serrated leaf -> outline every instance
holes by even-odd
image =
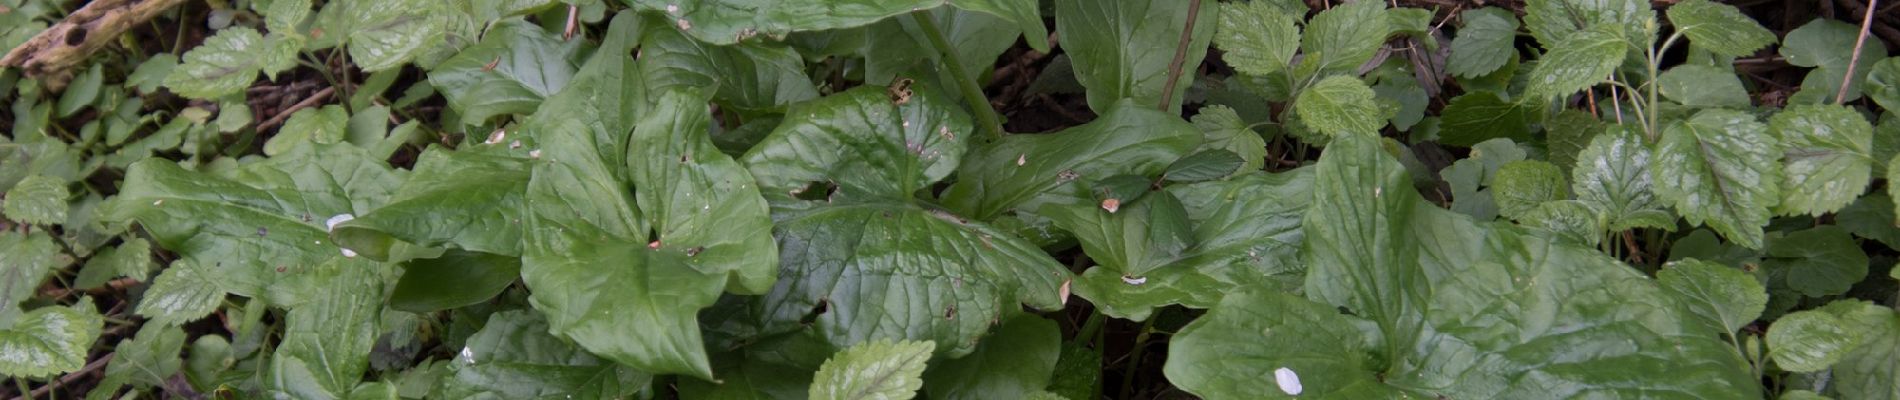
[[[18,315],[18,303],[34,296],[38,288],[50,273],[70,262],[70,258],[62,254],[59,245],[43,231],[22,234],[11,230],[0,231],[0,253],[5,255],[0,261],[0,326],[6,326],[9,316]]]
[[[181,258],[162,271],[152,282],[152,286],[146,291],[144,299],[136,307],[135,312],[150,319],[152,325],[181,325],[211,314],[221,305],[226,293],[236,290],[244,290],[224,283],[213,268],[193,258]]]
[[[1580,155],[1598,135],[1602,133],[1605,123],[1589,113],[1580,110],[1566,109],[1552,116],[1545,122],[1546,146],[1550,162],[1567,172],[1571,172],[1580,167]]]
[[[1061,44],[1072,61],[1077,79],[1085,87],[1089,108],[1099,113],[1107,113],[1120,99],[1133,99],[1136,103],[1177,115],[1196,74],[1169,72],[1179,53],[1182,67],[1200,65],[1218,24],[1220,10],[1218,2],[1201,2],[1196,14],[1189,15],[1189,3],[1175,0],[1094,1],[1090,0],[1060,0],[1054,2],[1057,33],[1063,39]],[[1183,48],[1183,31],[1191,26],[1193,31],[1187,33],[1188,40]]]
[[[10,327],[0,329],[0,375],[28,378],[45,378],[81,369],[85,364],[89,349],[101,333],[105,321],[88,297],[70,306],[51,306],[35,309],[20,315],[10,323]]]
[[[1324,79],[1300,92],[1293,105],[1303,123],[1314,130],[1334,137],[1351,134],[1377,136],[1387,120],[1375,100],[1377,96],[1363,81],[1351,76],[1335,76]]]
[[[347,134],[348,114],[342,106],[329,105],[321,108],[307,108],[296,111],[272,137],[263,146],[264,154],[272,156],[282,155],[299,146],[306,146],[311,143],[320,144],[333,144],[342,142]]]
[[[180,370],[182,362],[180,356],[186,337],[186,332],[178,327],[161,324],[147,324],[140,328],[134,339],[119,342],[114,351],[115,356],[105,368],[106,380],[116,379],[131,383],[143,388],[163,386],[167,380]]]
[[[266,18],[266,29],[272,33],[281,33],[301,36],[303,33],[297,30],[299,25],[310,16],[312,4],[311,0],[276,0],[269,3],[268,7],[263,10]]]
[[[1775,114],[1769,121],[1769,130],[1778,137],[1784,149],[1783,196],[1776,210],[1783,215],[1809,214],[1815,216],[1833,212],[1847,205],[1864,192],[1872,173],[1873,160],[1871,154],[1873,126],[1854,110],[1843,106],[1795,105]]]
[[[1578,200],[1591,208],[1605,229],[1616,232],[1639,228],[1674,230],[1676,218],[1666,210],[1666,205],[1653,191],[1654,180],[1648,169],[1654,155],[1638,133],[1622,128],[1613,128],[1592,139],[1589,144],[1578,156],[1578,165],[1572,171],[1572,189]]]
[[[412,260],[404,263],[404,273],[390,294],[389,305],[391,309],[420,313],[428,313],[477,304],[492,298],[514,283],[520,276],[520,261],[517,257],[450,249],[439,258]]]
[[[432,148],[421,154],[412,172],[385,205],[334,227],[332,236],[338,244],[372,259],[387,260],[397,241],[432,247],[450,245],[466,250],[512,256],[521,255],[521,219],[531,162],[519,155],[527,149],[504,150],[509,144],[497,143],[485,148],[466,148],[460,151]]]
[[[1572,200],[1560,200],[1541,203],[1516,219],[1520,225],[1538,228],[1548,231],[1558,237],[1591,246],[1599,245],[1603,239],[1602,233],[1606,231],[1595,210],[1582,201]]]
[[[1588,29],[1575,32],[1550,47],[1550,51],[1541,58],[1526,78],[1529,84],[1525,96],[1533,98],[1545,98],[1567,96],[1602,82],[1623,62],[1628,46],[1620,26],[1609,24],[1602,24]]]
[[[1763,241],[1762,226],[1767,225],[1770,209],[1779,203],[1782,171],[1777,161],[1782,156],[1777,138],[1767,132],[1767,127],[1752,116],[1738,111],[1710,109],[1699,112],[1689,119],[1669,126],[1662,133],[1650,171],[1657,197],[1670,204],[1692,225],[1708,225],[1728,239],[1749,248],[1761,248]]]
[[[304,276],[317,289],[311,299],[287,312],[284,337],[270,360],[268,386],[273,393],[300,399],[332,399],[347,395],[361,381],[368,368],[368,357],[377,340],[383,307],[383,282],[377,269],[385,266],[358,259],[333,258]]]
[[[67,199],[71,196],[67,188],[68,182],[62,179],[43,175],[30,175],[20,181],[6,192],[3,206],[5,216],[10,220],[37,225],[48,226],[65,222],[69,207]]]
[[[1851,310],[1833,311],[1854,320],[1857,329],[1862,329],[1866,341],[1835,364],[1833,371],[1838,383],[1833,388],[1840,393],[1842,399],[1900,399],[1900,386],[1891,384],[1900,378],[1900,317],[1891,308],[1860,301],[1837,301],[1822,308],[1826,310],[1839,305],[1850,306]]]
[[[1825,369],[1842,359],[1861,342],[1863,333],[1852,330],[1850,325],[1834,315],[1823,311],[1809,310],[1787,314],[1778,319],[1768,329],[1766,339],[1770,349],[1769,354],[1781,369],[1796,372],[1813,372]]]
[[[1692,107],[1722,107],[1740,109],[1750,107],[1750,96],[1739,79],[1730,69],[1696,64],[1686,64],[1671,68],[1660,75],[1658,83],[1661,94],[1668,99]]]
[[[428,73],[429,83],[441,92],[451,108],[461,115],[460,124],[477,125],[497,115],[532,113],[547,98],[561,92],[574,78],[582,51],[582,42],[562,40],[558,33],[548,31],[525,21],[510,19],[496,24],[479,42],[462,50],[438,65]]]
[[[1317,14],[1308,22],[1306,33],[1302,38],[1301,47],[1305,52],[1305,58],[1300,67],[1300,71],[1341,72],[1354,71],[1373,58],[1394,30],[1389,23],[1385,2],[1367,1],[1339,4]]]
[[[1032,210],[1045,203],[1073,204],[1089,199],[1074,182],[1086,182],[1121,175],[1155,176],[1164,171],[1169,164],[1192,151],[1200,141],[1202,134],[1180,118],[1131,101],[1123,101],[1094,121],[1051,134],[1031,135],[1011,135],[998,142],[973,148],[957,171],[958,180],[941,195],[944,206],[960,215],[978,220],[990,220],[1012,209],[1020,211]]]
[[[1790,233],[1785,236],[1768,240],[1766,250],[1769,259],[1764,261],[1763,267],[1771,269],[1787,269],[1787,286],[1809,297],[1819,297],[1843,294],[1853,285],[1867,276],[1869,258],[1846,231],[1835,225],[1824,225],[1818,227]]]
[[[1301,37],[1299,22],[1304,13],[1290,14],[1268,0],[1242,3],[1227,3],[1220,11],[1219,24],[1213,43],[1223,51],[1222,58],[1238,72],[1262,76],[1289,69],[1291,58],[1299,48]]]
[[[1452,190],[1453,201],[1451,209],[1456,212],[1471,215],[1481,220],[1488,220],[1497,217],[1496,205],[1487,187],[1495,176],[1496,172],[1503,164],[1526,159],[1527,155],[1523,149],[1509,139],[1499,138],[1485,141],[1474,145],[1468,158],[1456,161],[1438,173]]]
[[[1257,171],[1264,168],[1266,154],[1265,139],[1251,128],[1232,108],[1218,105],[1211,105],[1203,108],[1191,120],[1194,125],[1202,131],[1203,139],[1200,150],[1219,149],[1229,151],[1241,158],[1243,162],[1236,174],[1242,171]]]
[[[353,21],[348,32],[333,32],[333,34],[348,34],[349,40],[348,49],[351,60],[363,71],[370,72],[399,67],[426,51],[425,46],[440,39],[448,27],[447,13],[440,9],[438,3],[425,0],[377,0],[373,1],[355,1],[350,4],[349,13]]]
[[[429,397],[455,399],[492,398],[610,398],[624,396],[646,387],[651,377],[599,358],[548,332],[548,325],[538,313],[524,310],[512,310],[491,314],[482,328],[468,339],[466,344],[446,366],[448,373],[437,385]]]
[[[1733,333],[1760,317],[1767,304],[1768,296],[1766,289],[1760,282],[1740,269],[1694,259],[1687,259],[1669,263],[1657,272],[1657,283],[1686,308],[1685,315],[1706,325],[1708,330],[1724,332],[1733,339]]]
[[[153,261],[149,242],[142,238],[135,237],[126,240],[118,246],[103,249],[91,256],[73,283],[74,288],[88,289],[100,287],[106,284],[108,280],[117,277],[129,277],[136,280],[145,281],[156,266]]]
[[[1774,44],[1777,40],[1774,34],[1733,6],[1706,0],[1685,0],[1668,8],[1666,14],[1677,31],[1691,40],[1691,44],[1718,54],[1733,57],[1747,56],[1764,47]]]
[[[1505,100],[1494,93],[1484,92],[1472,92],[1453,98],[1441,112],[1441,127],[1438,141],[1444,144],[1458,146],[1472,146],[1479,143],[1500,138],[1505,138],[1515,141],[1528,141],[1532,135],[1528,121],[1530,116],[1525,108]]]
[[[921,376],[935,346],[932,341],[898,341],[881,340],[868,342],[845,349],[826,361],[816,374],[808,397],[815,400],[901,400],[913,398],[922,384]]]
[[[1577,32],[1588,30],[1596,26],[1608,26],[1610,32],[1619,32],[1632,38],[1654,37],[1653,31],[1645,35],[1644,25],[1656,18],[1650,4],[1641,0],[1529,0],[1524,2],[1524,24],[1529,31],[1545,49],[1555,49],[1565,40]]]
[[[1032,314],[1020,313],[1004,320],[979,346],[976,351],[964,357],[936,362],[927,368],[923,377],[924,387],[930,398],[938,400],[961,399],[979,400],[1024,398],[1047,387],[1056,368],[1061,344],[1061,333],[1055,322]]]
[[[1508,10],[1495,7],[1484,7],[1465,11],[1460,14],[1461,26],[1451,44],[1451,52],[1446,67],[1448,72],[1460,77],[1474,78],[1489,74],[1504,66],[1516,51],[1514,43],[1519,26],[1518,18]]]
[[[1554,165],[1547,162],[1532,160],[1523,160],[1504,164],[1497,171],[1491,182],[1491,194],[1499,209],[1499,214],[1507,218],[1517,219],[1545,202],[1568,199],[1567,183],[1561,170]]]
[[[166,76],[164,86],[171,91],[185,97],[197,99],[214,99],[241,92],[253,82],[266,59],[257,56],[265,53],[264,37],[254,29],[240,26],[221,30],[184,55],[183,62]]]

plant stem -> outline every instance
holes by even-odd
[[[929,10],[921,10],[910,13],[913,19],[925,33],[932,45],[938,52],[960,90],[962,96],[976,118],[987,142],[1001,140],[1003,133],[999,117],[989,103],[986,96],[975,81],[975,77],[965,71],[960,58],[929,14]]]
[[[1073,340],[1092,342],[1094,337],[1105,323],[1106,317],[1098,311],[1092,313],[1081,328],[1079,328]]]
[[[1141,359],[1144,355],[1146,344],[1156,322],[1160,316],[1161,312],[1157,311],[1144,322],[1136,340],[1127,363],[1124,367],[1123,377],[1117,398],[1129,398],[1133,380]]]
[[[1878,0],[1869,0],[1864,15],[1859,34],[1842,82],[1835,98],[1835,104],[1843,104],[1854,75],[1871,26],[1871,21],[1878,4]]]
[[[1646,88],[1647,92],[1647,104],[1654,108],[1658,104],[1660,57],[1678,40],[1682,37],[1681,32],[1677,31],[1670,36],[1658,47],[1649,49],[1647,62],[1648,72]],[[1658,134],[1658,122],[1659,116],[1652,113],[1645,113],[1645,131],[1651,142],[1656,141]]]
[[[1201,0],[1190,0],[1188,4],[1187,17],[1176,51],[1169,66],[1168,75],[1163,87],[1162,96],[1158,107],[1160,111],[1169,112],[1176,86],[1183,71],[1185,61],[1192,39],[1200,7]]]
[[[20,378],[16,377],[14,380],[20,397],[24,398],[30,394],[31,392],[29,384],[26,382],[24,378]]]

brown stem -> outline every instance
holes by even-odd
[[[19,397],[14,400],[20,400],[42,398],[46,396],[53,390],[60,387],[74,382],[102,368],[108,364],[110,360],[114,358],[115,354],[109,353],[87,364],[79,370],[64,375],[58,379],[41,386],[32,390],[30,394],[24,397]]]
[[[1162,98],[1157,107],[1164,112],[1169,111],[1173,98],[1173,93],[1180,77],[1192,38],[1198,16],[1201,0],[1190,0],[1188,6],[1187,19],[1174,56],[1170,64],[1168,76],[1163,88]]]
[[[1858,63],[1870,29],[1874,13],[1877,8],[1878,0],[1869,0],[1858,37],[1841,85],[1837,92],[1835,103],[1840,104],[1844,103]]]
[[[258,125],[256,129],[260,132],[276,126],[283,123],[295,112],[304,108],[313,107],[319,104],[335,93],[335,87],[326,87],[307,98],[281,111],[270,119]]]

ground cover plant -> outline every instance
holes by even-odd
[[[0,0],[0,263],[0,398],[581,399],[1126,399],[1423,398],[1900,399],[1900,115],[1899,6],[1871,0],[1044,0]]]

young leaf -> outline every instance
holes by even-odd
[[[283,341],[270,359],[270,381],[266,384],[272,392],[302,398],[338,398],[355,388],[369,367],[368,357],[377,340],[383,307],[383,282],[377,269],[384,266],[369,261],[334,258],[302,276],[313,289],[314,296],[287,313]]]
[[[1578,199],[1592,209],[1607,230],[1617,232],[1638,228],[1649,228],[1671,230],[1676,226],[1675,217],[1667,211],[1666,206],[1654,193],[1652,176],[1646,168],[1651,164],[1653,153],[1649,147],[1644,145],[1640,135],[1628,129],[1616,127],[1596,136],[1578,156],[1578,164],[1572,172],[1572,189]]]
[[[1499,168],[1491,183],[1491,194],[1499,209],[1499,214],[1507,218],[1517,219],[1535,209],[1544,202],[1563,200],[1569,197],[1566,181],[1560,169],[1551,163],[1535,160],[1523,160],[1505,164]]]
[[[1561,41],[1553,45],[1528,75],[1529,86],[1526,90],[1526,97],[1539,99],[1569,95],[1603,82],[1621,64],[1628,53],[1624,34],[1617,25],[1601,24],[1569,35]]]
[[[74,287],[87,289],[101,287],[114,277],[129,277],[136,280],[143,281],[147,279],[150,273],[156,266],[153,261],[149,242],[142,238],[135,238],[128,239],[118,246],[103,249],[93,255],[87,262],[73,283]]]
[[[1033,314],[1020,313],[1004,320],[979,346],[976,351],[965,357],[940,361],[927,367],[923,380],[925,389],[931,399],[938,400],[966,399],[971,400],[1024,398],[1049,386],[1052,375],[1056,370],[1062,335],[1055,322]],[[1063,371],[1063,373],[1075,373],[1080,371]]]
[[[825,362],[814,378],[809,397],[815,400],[902,400],[912,398],[922,385],[921,376],[936,344],[930,341],[895,341],[881,340],[866,342],[846,349]]]
[[[62,179],[43,175],[30,175],[6,191],[3,207],[5,217],[10,220],[31,224],[46,226],[66,222],[69,206],[67,200],[71,196],[67,188],[68,182]]]
[[[1218,29],[1213,43],[1223,51],[1223,59],[1241,73],[1263,76],[1288,69],[1292,57],[1299,48],[1301,37],[1298,23],[1305,13],[1290,14],[1270,1],[1255,1],[1242,3],[1228,3],[1221,9]]]
[[[1261,170],[1265,166],[1266,148],[1266,140],[1246,124],[1232,108],[1218,105],[1203,107],[1190,121],[1203,132],[1203,142],[1199,149],[1204,150],[1217,149],[1229,151],[1238,156],[1243,162],[1236,173]]]
[[[1300,92],[1294,104],[1301,121],[1313,129],[1333,137],[1352,134],[1376,136],[1386,123],[1385,114],[1375,102],[1376,94],[1359,78],[1341,75],[1327,78]],[[1370,3],[1379,4],[1375,2],[1361,2],[1352,4]]]
[[[1062,46],[1073,61],[1076,77],[1086,88],[1089,108],[1104,114],[1121,99],[1133,99],[1137,104],[1178,115],[1187,90],[1197,74],[1171,70],[1177,63],[1185,69],[1200,65],[1215,31],[1220,13],[1220,2],[1203,1],[1195,14],[1189,14],[1190,2],[1177,0],[1142,0],[1120,1],[1060,0],[1054,2],[1057,31],[1062,39]],[[1184,32],[1189,26],[1194,30],[1184,33],[1188,39],[1183,47]]]
[[[312,4],[311,0],[278,0],[270,3],[264,11],[266,18],[266,29],[272,33],[280,33],[288,35],[303,36],[297,29],[299,25],[310,16]]]
[[[1776,160],[1781,157],[1781,150],[1775,136],[1768,134],[1766,126],[1743,112],[1719,109],[1710,109],[1699,112],[1689,119],[1669,126],[1663,132],[1650,173],[1654,181],[1653,192],[1661,199],[1673,205],[1690,224],[1710,226],[1727,238],[1748,248],[1761,248],[1763,241],[1762,226],[1767,225],[1770,209],[1780,201],[1781,169]]]
[[[89,296],[70,306],[47,306],[24,313],[11,321],[9,327],[0,329],[0,375],[27,378],[45,378],[80,369],[85,365],[90,346],[96,341],[106,320],[96,310]]]
[[[186,337],[186,332],[179,327],[161,324],[147,324],[140,328],[134,339],[119,342],[114,351],[115,356],[105,368],[106,380],[120,380],[135,384],[140,387],[160,387],[180,369],[182,362],[180,356]]]
[[[509,310],[490,315],[480,330],[468,338],[466,344],[446,366],[448,374],[428,396],[443,398],[542,398],[571,396],[575,398],[613,398],[626,396],[648,386],[651,377],[597,357],[562,339],[549,333],[548,325],[540,314],[525,310]]]
[[[1869,182],[1874,161],[1871,156],[1873,128],[1858,112],[1843,106],[1795,105],[1775,114],[1769,121],[1769,130],[1778,137],[1785,149],[1783,195],[1776,212],[1785,215],[1807,214],[1817,216],[1836,211],[1850,203],[1863,192]]]
[[[1362,1],[1340,4],[1319,13],[1312,18],[1302,39],[1301,48],[1305,50],[1306,56],[1299,70],[1306,71],[1335,72],[1353,72],[1372,59],[1394,30],[1389,24],[1385,2],[1371,1]]]
[[[265,53],[264,37],[254,29],[240,26],[221,30],[185,54],[183,63],[176,68],[166,77],[164,86],[181,96],[197,99],[214,99],[241,92],[253,82],[266,59],[257,55]]]
[[[1686,315],[1707,325],[1708,330],[1733,333],[1760,317],[1768,300],[1766,288],[1757,280],[1740,269],[1694,259],[1671,261],[1656,273],[1658,284],[1687,308]]]
[[[1658,81],[1660,92],[1667,99],[1692,107],[1719,107],[1741,109],[1750,106],[1750,96],[1733,71],[1725,68],[1693,64],[1686,64],[1674,67],[1662,73]]]
[[[1485,7],[1463,11],[1460,15],[1460,20],[1463,24],[1452,41],[1450,57],[1446,66],[1448,72],[1460,77],[1475,78],[1494,72],[1506,64],[1516,50],[1514,44],[1519,25],[1518,18],[1508,10],[1495,7]]]
[[[299,146],[306,146],[311,143],[320,144],[333,144],[342,142],[345,138],[349,116],[342,106],[330,105],[317,109],[307,108],[299,110],[292,114],[279,131],[263,145],[264,154],[272,156],[282,155]]]
[[[1848,85],[1844,101],[1852,101],[1861,98],[1863,82],[1876,63],[1887,58],[1886,46],[1862,46],[1858,62],[1853,65],[1854,76],[1849,80],[1846,74],[1854,55],[1860,27],[1832,19],[1818,18],[1786,34],[1779,51],[1789,64],[1804,67],[1814,67],[1800,85],[1802,90],[1790,99],[1790,103],[1832,104],[1845,80]]]
[[[1706,0],[1686,0],[1667,8],[1667,16],[1678,32],[1690,39],[1692,44],[1717,54],[1733,57],[1748,56],[1762,48],[1775,43],[1775,35],[1733,6]]]
[[[462,125],[478,125],[496,115],[532,113],[547,98],[561,91],[574,79],[583,45],[581,41],[563,41],[559,35],[522,20],[511,19],[499,22],[485,34],[480,42],[464,49],[436,66],[428,74],[429,83],[442,93],[448,104],[460,116]]]

